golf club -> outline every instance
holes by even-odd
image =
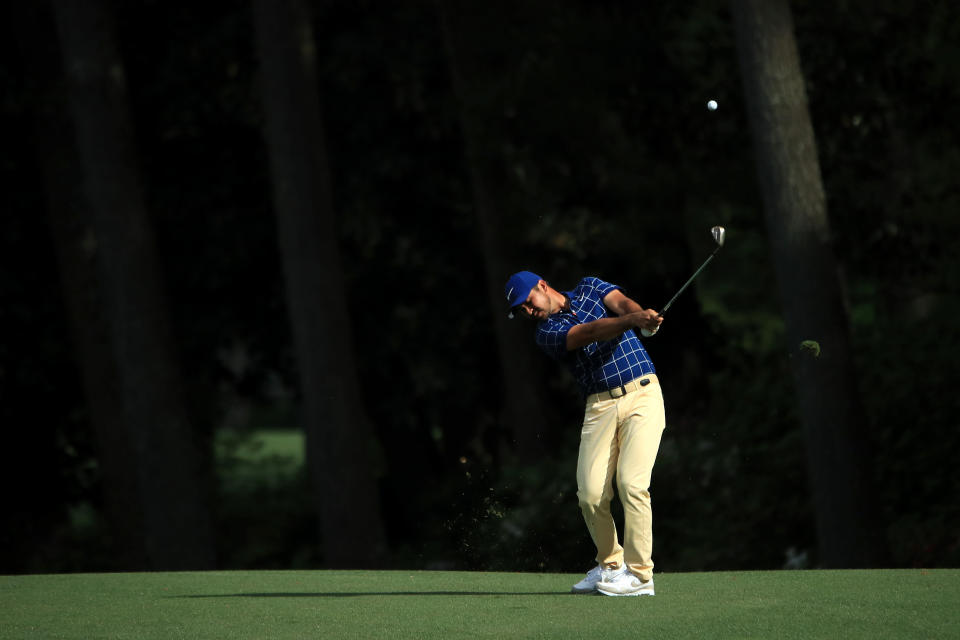
[[[674,302],[688,287],[710,262],[724,244],[725,236],[725,228],[721,226],[715,226],[711,228],[711,236],[717,246],[702,264],[658,313],[662,317]],[[641,329],[641,334],[645,337],[653,336],[657,330],[650,331],[646,329]]]

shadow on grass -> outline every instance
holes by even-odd
[[[207,594],[172,596],[170,598],[193,599],[220,598],[341,598],[364,597],[403,596],[564,596],[575,595],[568,592],[553,591],[549,592],[464,591],[391,591],[387,592],[293,592],[259,593],[215,594]]]

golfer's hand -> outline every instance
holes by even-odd
[[[640,329],[643,335],[647,336],[651,335],[657,331],[663,319],[655,310],[643,310],[631,313],[625,316],[633,327]]]
[[[663,321],[663,317],[656,311],[647,309],[633,315],[638,316],[636,325],[641,331],[641,335],[645,337],[649,337],[655,334]]]
[[[647,309],[629,314],[633,325],[638,328],[650,331],[654,331],[658,329],[663,320],[657,311],[650,309]]]

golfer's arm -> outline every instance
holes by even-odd
[[[633,326],[654,331],[659,327],[663,320],[662,316],[656,310],[650,309],[645,309],[637,303],[623,294],[618,290],[613,290],[602,299],[604,303],[610,311],[622,317],[628,315],[634,316],[639,319],[632,320]]]
[[[577,349],[594,342],[610,340],[619,336],[627,330],[635,326],[635,318],[631,316],[619,316],[615,317],[603,318],[576,325],[569,330],[566,337],[566,349],[569,351]]]
[[[610,340],[619,336],[629,329],[636,327],[644,327],[650,329],[656,329],[663,320],[656,311],[645,309],[619,291],[615,289],[603,297],[603,302],[608,309],[617,315],[613,317],[603,318],[577,325],[571,328],[567,334],[566,347],[568,351],[578,349],[593,342]]]
[[[605,306],[611,311],[619,316],[622,316],[631,313],[643,312],[647,310],[621,292],[620,290],[614,289],[607,294],[603,299]]]

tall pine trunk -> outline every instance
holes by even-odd
[[[516,456],[528,462],[544,455],[546,438],[544,412],[540,399],[540,382],[535,375],[532,360],[535,356],[530,332],[522,330],[508,321],[503,287],[509,275],[522,269],[536,269],[536,265],[510,264],[503,231],[505,221],[493,196],[490,184],[490,160],[483,151],[483,129],[473,96],[476,86],[465,70],[468,66],[463,59],[469,56],[464,36],[467,26],[462,24],[462,6],[438,0],[436,4],[453,91],[456,98],[461,132],[463,139],[465,165],[471,189],[485,274],[484,289],[496,340],[501,385],[500,396],[503,400],[501,441],[505,444],[503,453]]]
[[[98,275],[114,363],[120,382],[119,405],[126,434],[104,434],[119,448],[128,437],[137,471],[136,490],[144,528],[144,543],[149,567],[156,569],[202,569],[214,566],[213,526],[205,498],[201,460],[185,405],[182,381],[163,291],[153,231],[143,198],[122,63],[117,50],[111,16],[102,0],[55,0],[54,6],[87,199],[92,212]]]
[[[871,459],[865,414],[857,388],[849,335],[849,322],[831,237],[815,141],[789,6],[786,0],[732,0],[739,56],[770,245],[786,324],[786,333],[807,447],[809,477],[816,517],[820,565],[827,567],[872,567],[885,562],[883,537],[871,468]]]
[[[47,220],[56,251],[62,291],[88,415],[95,437],[105,510],[113,541],[115,567],[127,570],[147,570],[141,505],[137,493],[137,465],[129,431],[125,427],[122,406],[117,401],[121,385],[110,345],[110,335],[102,304],[100,288],[95,265],[94,234],[83,204],[76,151],[71,144],[72,130],[61,121],[56,109],[45,109],[38,118],[37,153],[41,164],[47,201]]]
[[[299,0],[253,0],[258,50],[261,62],[261,88],[266,119],[266,135],[272,178],[278,232],[302,398],[302,417],[308,444],[308,460],[319,519],[324,564],[329,567],[372,567],[383,563],[386,551],[377,482],[372,457],[376,440],[363,404],[376,396],[378,385],[367,385],[368,396],[361,393],[342,271],[315,66],[315,42],[306,6]]]
[[[21,4],[16,7],[17,38],[34,103],[34,149],[43,180],[48,226],[56,252],[62,294],[89,421],[94,432],[103,503],[113,545],[112,567],[128,570],[147,569],[141,511],[137,493],[137,471],[132,445],[118,401],[120,383],[110,344],[108,324],[104,312],[96,267],[91,216],[83,195],[82,169],[63,95],[63,78],[56,52],[43,44],[54,28],[51,16],[37,4]]]

